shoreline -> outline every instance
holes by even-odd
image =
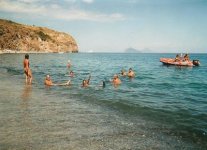
[[[0,50],[0,54],[26,54],[24,53],[33,54],[45,54],[56,53],[60,54],[67,53],[91,53],[89,52],[78,51],[76,52],[77,51],[72,52],[74,51],[70,51],[62,52],[63,51],[58,52],[42,51],[19,51],[6,49],[4,50]],[[169,52],[169,53],[164,52],[162,53],[153,52],[149,53],[129,53],[121,52],[117,52],[113,54],[115,54],[117,53],[120,54],[177,54],[176,52],[174,53]],[[112,54],[114,53],[112,52],[92,52],[93,54],[106,53]],[[188,53],[191,54],[207,54],[207,53]]]
[[[38,53],[52,53],[50,52],[0,52],[0,54],[23,54],[27,53],[31,54]]]
[[[77,52],[71,52],[73,51],[69,52],[45,52],[31,51],[19,51],[7,50],[3,50],[5,51],[0,51],[0,54],[26,54],[24,53],[33,54],[43,54],[56,53],[62,54],[65,53],[79,53]]]

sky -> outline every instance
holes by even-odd
[[[207,0],[0,0],[0,18],[14,21],[19,23],[31,25],[47,27],[59,31],[68,33],[73,36],[77,43],[80,52],[123,52],[128,48],[133,48],[145,52],[172,53],[184,52],[189,53],[207,53]]]

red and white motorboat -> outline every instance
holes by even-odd
[[[160,63],[161,61],[164,65],[168,65],[183,66],[189,66],[187,67],[199,66],[200,64],[199,60],[192,60],[194,61],[187,60],[183,60],[175,61],[175,59],[171,58],[160,58]]]

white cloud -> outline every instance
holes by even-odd
[[[85,3],[89,3],[89,4],[94,2],[94,0],[80,0]],[[71,2],[74,3],[79,1],[77,0],[63,0],[66,2]]]
[[[41,0],[17,0],[18,2],[29,3],[34,3],[39,1]]]
[[[31,3],[22,3],[18,1],[0,1],[0,10],[3,11],[9,12],[20,13],[38,13],[43,12],[45,11],[45,7],[44,5],[40,6],[35,5],[31,5]]]
[[[74,3],[78,1],[76,0],[64,0],[64,2]]]
[[[114,13],[110,14],[99,13],[82,10],[76,8],[76,9],[67,8],[67,9],[64,8],[60,5],[52,3],[50,4],[45,5],[39,0],[32,0],[29,2],[28,3],[29,0],[20,0],[16,1],[6,0],[4,1],[0,1],[0,9],[1,11],[17,13],[21,14],[25,14],[26,13],[32,15],[39,15],[57,19],[70,20],[78,20],[95,21],[102,22],[113,21],[117,21],[124,20],[125,18],[122,14],[118,13]],[[83,0],[89,2],[93,2],[93,0]]]
[[[54,17],[61,19],[68,20],[81,20],[96,21],[101,22],[118,21],[126,19],[120,14],[101,14],[90,12],[83,11],[79,10],[69,10],[67,11],[59,11],[59,12],[54,14]]]
[[[83,2],[88,3],[93,3],[95,1],[93,0],[82,0]]]

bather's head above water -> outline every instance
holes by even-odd
[[[46,80],[50,80],[50,75],[46,75]]]
[[[29,59],[29,55],[27,54],[25,54],[25,59]]]

